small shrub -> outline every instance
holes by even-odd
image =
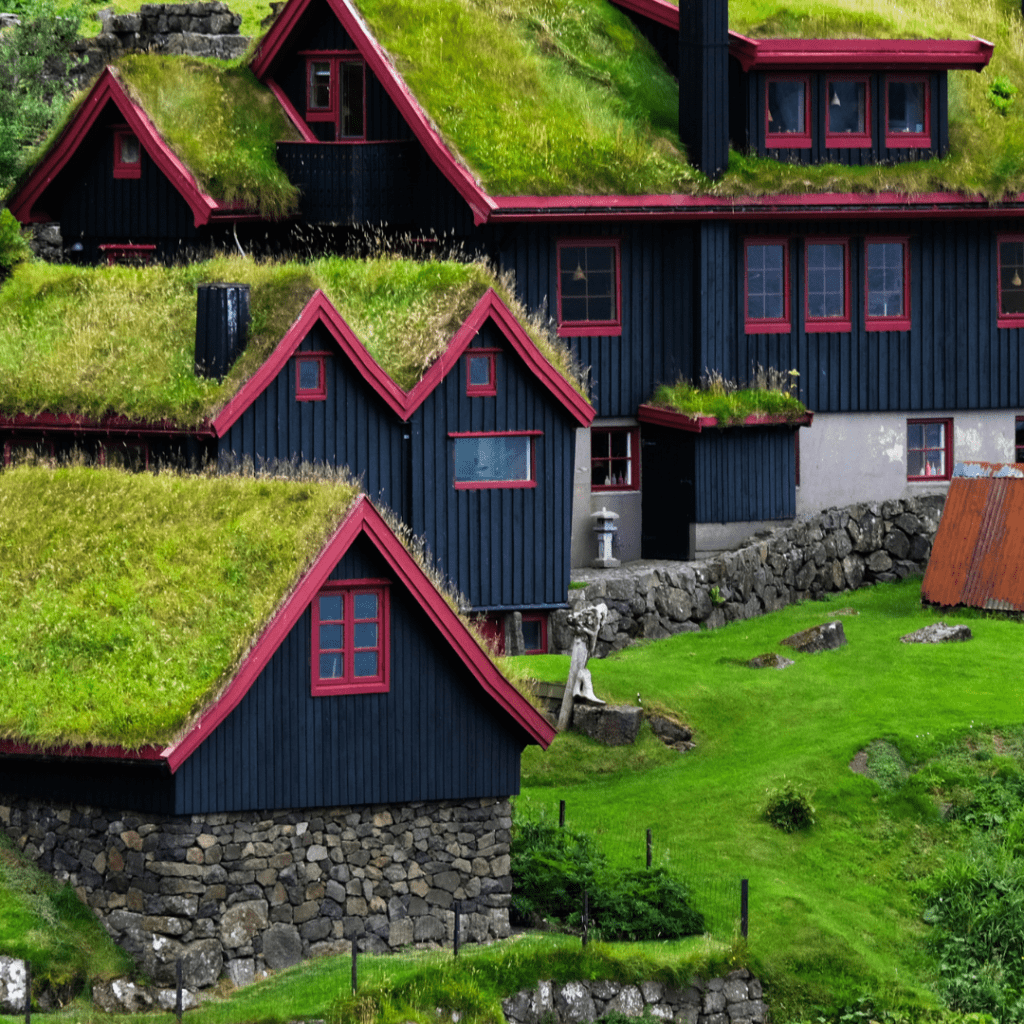
[[[663,867],[623,872],[604,870],[597,879],[597,887],[591,903],[595,926],[603,940],[628,940],[663,939],[703,933],[705,917],[692,906],[689,887]]]
[[[815,810],[806,791],[790,780],[785,780],[779,788],[768,788],[764,814],[765,819],[774,827],[788,833],[808,829],[815,824]]]
[[[988,88],[988,96],[991,103],[1001,115],[1006,116],[1013,102],[1018,90],[1008,77],[1001,75],[993,79]]]
[[[0,282],[15,264],[31,257],[31,250],[25,233],[16,219],[8,209],[2,209],[0,213]]]

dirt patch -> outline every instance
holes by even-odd
[[[849,763],[850,770],[854,772],[865,776],[869,776],[868,765],[868,757],[866,749],[861,749]]]

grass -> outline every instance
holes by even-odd
[[[481,262],[403,260],[386,256],[361,260],[326,258],[307,263],[257,262],[237,257],[223,257],[184,266],[135,268],[119,267],[78,268],[37,263],[20,265],[0,289],[0,414],[72,413],[98,418],[113,412],[134,421],[164,421],[191,428],[216,414],[268,357],[317,287],[323,289],[382,367],[402,387],[410,389],[451,340],[457,328],[488,287],[494,287],[516,313],[539,349],[578,390],[584,390],[570,352],[515,301],[511,281],[499,279]],[[195,287],[211,281],[237,281],[250,284],[252,321],[248,346],[220,384],[194,373]]]
[[[750,386],[740,387],[716,374],[708,375],[698,386],[681,377],[674,385],[660,385],[651,401],[652,405],[682,413],[693,418],[714,417],[723,426],[742,422],[750,415],[784,416],[791,421],[806,414],[806,407],[788,389],[795,386],[795,377],[772,370],[761,370]]]

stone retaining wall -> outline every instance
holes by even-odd
[[[587,570],[573,575],[586,581],[586,588],[569,591],[569,610],[552,612],[549,624],[550,651],[568,653],[573,642],[566,615],[583,605],[603,601],[609,608],[609,618],[600,633],[595,654],[601,658],[640,639],[659,639],[681,632],[720,627],[730,621],[746,619],[831,592],[856,589],[873,583],[897,580],[925,570],[945,497],[929,496],[830,509],[801,522],[760,534],[747,546],[703,562],[683,563],[646,563],[609,570]]]
[[[443,801],[296,812],[240,813],[158,817],[0,798],[0,827],[39,867],[61,880],[69,880],[115,938],[158,984],[173,984],[176,959],[183,957],[187,989],[213,985],[224,970],[238,984],[246,984],[266,968],[279,969],[311,956],[349,952],[354,940],[360,950],[382,952],[418,943],[449,943],[453,937],[455,900],[461,901],[461,938],[466,942],[487,941],[509,935],[511,809],[508,800]]]
[[[576,981],[559,984],[543,980],[536,990],[526,990],[503,1001],[504,1016],[512,1024],[539,1024],[543,1020],[555,1020],[561,1024],[581,1024],[613,1011],[632,1017],[640,1017],[647,1008],[655,1018],[687,1024],[760,1024],[768,1016],[760,981],[744,969],[732,972],[725,977],[703,981],[695,978],[687,989],[674,989],[657,982],[646,982],[636,985],[605,981]]]

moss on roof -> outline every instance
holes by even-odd
[[[21,468],[0,473],[0,702],[0,736],[44,744],[96,742],[134,747],[171,741],[192,714],[211,701],[228,681],[253,641],[350,507],[358,488],[345,479],[300,482],[258,478],[132,474],[76,467],[56,470]]]
[[[691,418],[714,417],[720,426],[742,423],[749,415],[782,416],[789,420],[798,419],[806,413],[806,406],[790,391],[795,388],[794,376],[771,369],[766,371],[759,368],[755,380],[741,387],[718,376],[703,380],[699,386],[681,378],[675,384],[659,386],[650,401],[651,405],[680,413]]]
[[[383,368],[406,390],[416,382],[447,344],[485,290],[493,286],[512,304],[510,288],[480,263],[422,262],[386,257],[362,260],[329,258],[307,263],[256,262],[236,257],[223,257],[201,263],[171,267],[107,267],[79,268],[38,263],[20,265],[0,290],[0,415],[36,415],[46,412],[79,414],[96,419],[111,413],[144,422],[166,421],[182,427],[194,427],[218,411],[267,358],[318,286],[323,289]],[[252,322],[249,345],[221,383],[196,376],[194,370],[195,286],[216,280],[249,283]],[[549,359],[574,382],[569,351],[535,325],[529,330]]]

